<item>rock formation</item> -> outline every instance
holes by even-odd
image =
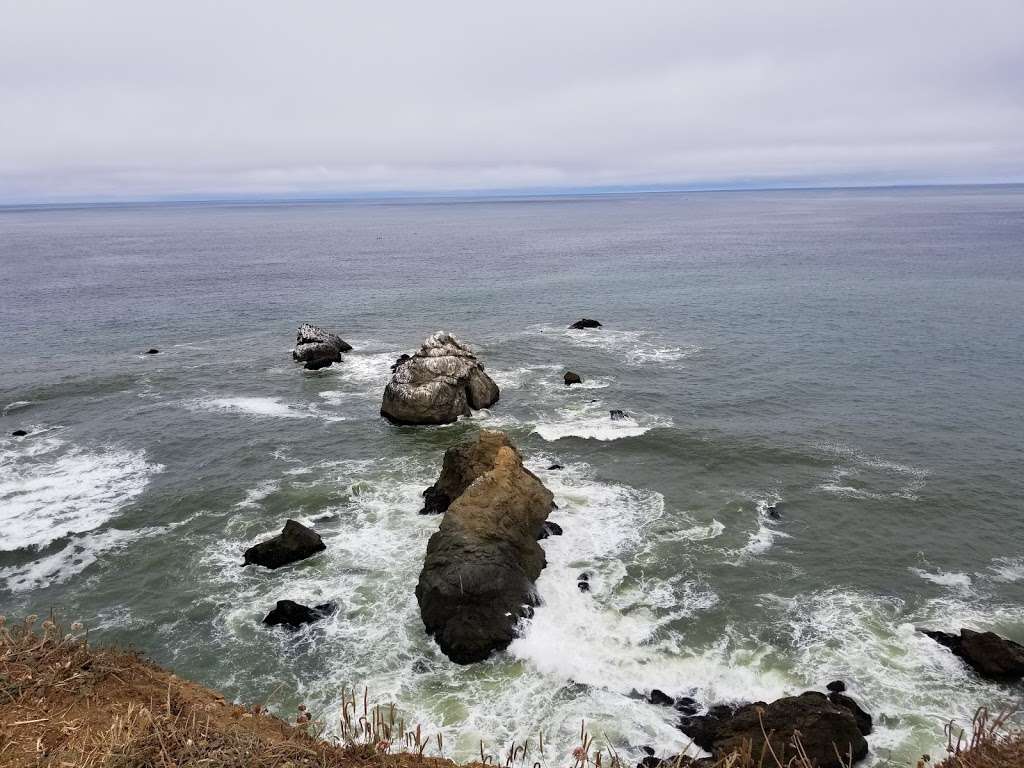
[[[537,540],[552,506],[552,496],[535,475],[524,468],[520,455],[503,433],[484,431],[464,444],[448,450],[439,483],[445,494],[453,494],[438,530],[430,538],[416,594],[425,628],[451,660],[462,665],[483,660],[495,651],[503,649],[513,640],[519,619],[532,614],[532,607],[537,604],[534,582],[546,564],[544,553]]]
[[[380,415],[397,424],[441,424],[454,422],[461,416],[469,416],[473,409],[488,408],[499,399],[499,388],[484,371],[484,367],[465,344],[450,334],[441,331],[426,339],[420,349],[407,359],[396,361],[392,378],[385,389]]]
[[[583,318],[569,325],[569,329],[593,329],[602,327],[602,324],[598,321],[586,318]]]
[[[756,762],[765,748],[767,732],[771,748],[782,763],[786,764],[796,753],[792,739],[798,731],[801,744],[811,763],[819,768],[843,768],[848,758],[855,762],[865,758],[868,749],[863,728],[850,708],[812,690],[798,696],[784,697],[768,704],[761,702],[745,705],[736,709],[723,705],[712,707],[706,715],[682,718],[680,729],[700,747],[710,752],[715,759],[721,759],[749,743]],[[870,717],[863,713],[868,718],[867,729],[870,733]]]
[[[337,335],[307,323],[303,323],[299,328],[297,333],[296,346],[292,353],[294,360],[304,363],[305,369],[316,370],[341,361],[341,353],[351,351],[352,347]]]
[[[333,613],[337,606],[333,603],[326,603],[317,605],[312,608],[290,600],[278,600],[275,607],[271,610],[263,620],[264,624],[270,626],[284,625],[295,630],[304,624],[315,622]]]
[[[993,680],[1008,681],[1024,679],[1024,646],[991,632],[977,632],[963,627],[959,635],[938,631],[919,629],[918,631],[950,649],[956,655],[960,657],[982,676]]]
[[[243,567],[252,564],[260,565],[273,569],[307,558],[326,549],[321,538],[316,532],[294,520],[288,519],[281,533],[274,537],[251,547],[245,551]]]
[[[582,378],[576,373],[571,371],[567,371],[563,377],[564,383],[566,386],[570,386],[574,384],[582,384]]]

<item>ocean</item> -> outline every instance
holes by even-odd
[[[501,753],[541,732],[556,763],[577,743],[581,725],[632,761],[644,744],[671,755],[687,744],[670,711],[633,695],[654,687],[706,703],[776,698],[841,679],[876,720],[868,766],[907,766],[923,752],[939,755],[948,719],[967,724],[977,707],[1021,706],[1022,688],[982,681],[914,627],[990,629],[1024,643],[1024,186],[634,194],[511,198],[243,204],[212,203],[0,209],[0,614],[47,613],[91,627],[90,639],[130,644],[180,674],[292,718],[301,702],[331,727],[346,686],[396,704],[428,733],[443,732],[446,754],[459,758]],[[422,490],[436,478],[445,447],[482,428],[506,430],[559,503],[552,517],[565,532],[543,542],[549,564],[537,584],[542,603],[508,651],[471,667],[452,665],[424,634],[413,590],[436,517],[418,515]],[[502,391],[494,408],[447,427],[396,427],[379,418],[390,363],[440,329],[469,341]],[[311,525],[325,538],[326,553],[276,572],[240,567],[242,550],[279,530],[289,516]],[[289,359],[297,327],[304,320],[335,330],[355,347],[339,365],[308,373]],[[260,618],[282,598],[340,604],[336,615],[298,632],[267,629]],[[599,319],[600,331],[567,330],[581,316]],[[582,387],[562,386],[566,369],[582,375]],[[575,587],[583,571],[591,574],[591,593]],[[631,418],[612,422],[609,409],[623,409]]]

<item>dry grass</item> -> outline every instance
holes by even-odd
[[[946,728],[948,743],[947,750],[949,755],[934,768],[1024,768],[1024,731],[1007,729],[1007,721],[1012,713],[1004,713],[993,716],[984,708],[980,708],[974,717],[969,738],[951,723]],[[918,763],[919,768],[926,766],[928,762],[923,759]]]

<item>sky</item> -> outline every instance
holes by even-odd
[[[700,188],[1024,181],[1024,0],[755,1],[685,0],[460,2],[191,0],[0,0],[0,203],[237,197],[315,197],[359,194],[601,188]]]

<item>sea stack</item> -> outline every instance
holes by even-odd
[[[499,388],[485,372],[484,368],[466,344],[447,332],[438,332],[426,339],[420,349],[405,359],[399,358],[394,367],[394,373],[384,392],[380,414],[395,424],[442,424],[454,422],[461,416],[469,416],[472,411],[489,407],[499,400]]]
[[[455,663],[467,664],[483,660],[512,643],[519,620],[532,614],[532,607],[538,603],[534,583],[546,564],[544,552],[538,542],[554,499],[538,478],[523,466],[521,456],[503,432],[483,431],[467,442],[449,449],[445,457],[445,468],[435,487],[454,494],[437,531],[430,538],[416,593],[426,632],[434,637],[443,652]]]
[[[297,333],[296,346],[293,350],[292,355],[295,361],[304,363],[304,367],[309,370],[317,370],[341,361],[341,354],[349,351],[353,348],[338,335],[304,322],[299,328]]]

